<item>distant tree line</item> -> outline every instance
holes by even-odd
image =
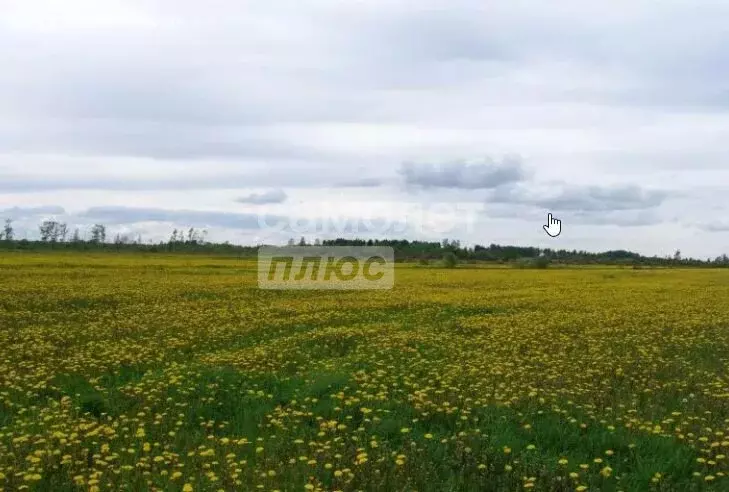
[[[638,268],[646,266],[729,267],[729,257],[725,254],[712,259],[701,260],[692,258],[683,258],[679,250],[669,257],[647,256],[624,250],[614,250],[596,253],[584,251],[490,244],[486,246],[477,244],[471,247],[462,246],[460,241],[447,239],[440,241],[411,241],[403,239],[351,239],[340,238],[331,240],[314,240],[313,245],[334,246],[388,246],[394,249],[396,261],[429,264],[436,262],[447,267],[453,267],[460,263],[486,262],[511,264],[515,266],[543,268],[550,264],[579,265],[626,265]],[[207,231],[193,228],[174,229],[166,241],[144,242],[140,235],[115,234],[113,238],[108,237],[106,225],[94,224],[87,234],[82,235],[78,228],[70,231],[66,223],[50,220],[43,221],[38,227],[39,240],[17,239],[11,219],[6,219],[0,233],[0,250],[41,250],[54,249],[88,251],[93,250],[104,251],[205,253],[241,256],[253,256],[257,254],[258,246],[233,244],[229,242],[217,243],[207,241]],[[288,242],[289,246],[310,244],[302,236],[298,241],[292,238]]]
[[[38,227],[38,240],[17,239],[11,220],[7,219],[0,235],[0,250],[20,250],[41,251],[45,250],[143,252],[153,253],[166,252],[212,253],[241,256],[255,256],[258,246],[243,246],[226,243],[211,243],[206,240],[207,231],[193,228],[175,229],[167,240],[156,242],[145,242],[140,235],[117,233],[113,237],[109,236],[105,224],[95,224],[84,235],[77,227],[71,232],[67,224],[54,220],[43,221]]]
[[[491,244],[487,246],[477,244],[472,247],[462,247],[460,241],[445,239],[441,242],[397,240],[347,239],[340,238],[333,240],[323,240],[322,245],[343,246],[388,246],[394,249],[396,259],[403,261],[412,261],[429,262],[435,260],[442,260],[451,253],[460,262],[487,262],[525,264],[532,264],[542,267],[547,263],[564,264],[591,264],[647,266],[724,266],[729,267],[729,257],[725,254],[712,259],[702,260],[682,257],[680,251],[676,251],[672,256],[664,257],[654,256],[650,257],[623,250],[614,250],[596,253],[579,250],[554,249]]]

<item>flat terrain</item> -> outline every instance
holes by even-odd
[[[271,490],[603,490],[729,490],[729,270],[571,269],[534,270],[398,267],[393,292],[260,291],[256,287],[255,262],[211,257],[2,253],[0,257],[0,488],[7,490]]]

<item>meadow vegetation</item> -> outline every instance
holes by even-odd
[[[69,491],[328,490],[397,490],[686,491],[729,490],[729,271],[718,269],[561,268],[557,269],[471,268],[420,268],[416,265],[397,265],[395,291],[265,291],[257,289],[255,261],[221,257],[27,252],[0,255],[0,489]]]

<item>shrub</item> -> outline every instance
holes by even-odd
[[[550,258],[546,256],[542,256],[535,258],[533,261],[533,267],[539,269],[544,269],[548,268],[551,262]]]
[[[521,258],[516,261],[513,265],[514,268],[525,269],[545,269],[549,267],[551,261],[548,257],[544,256],[533,258]]]
[[[454,268],[456,267],[458,263],[458,259],[455,254],[451,251],[444,254],[442,259],[443,265],[446,268]]]

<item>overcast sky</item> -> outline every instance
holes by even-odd
[[[652,0],[577,1],[397,0],[194,1],[190,0],[0,0],[0,217],[14,218],[20,236],[35,237],[39,221],[53,217],[85,232],[93,222],[152,241],[167,237],[174,227],[207,228],[210,239],[237,242],[285,242],[289,236],[328,237],[346,234],[434,239],[458,238],[465,243],[501,243],[587,250],[628,249],[651,255],[682,253],[707,258],[729,250],[729,2]],[[552,239],[541,229],[549,212],[563,221],[563,235]]]

